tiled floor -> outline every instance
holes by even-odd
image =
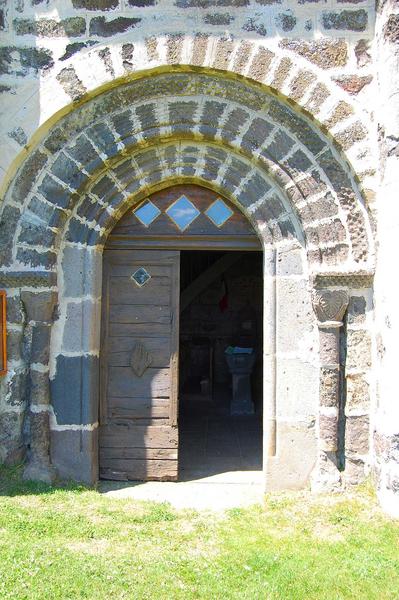
[[[198,396],[185,397],[184,407],[179,420],[179,481],[186,481],[209,477],[222,473],[247,471],[260,472],[262,468],[262,435],[261,424],[259,416],[242,417],[231,417],[228,413],[228,405],[224,402],[214,403]]]

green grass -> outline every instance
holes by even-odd
[[[366,486],[351,495],[315,496],[305,493],[269,495],[264,505],[218,513],[173,510],[170,505],[109,498],[93,490],[75,486],[52,488],[45,485],[21,482],[18,469],[1,469],[0,474],[0,599],[7,599],[135,599],[213,599],[284,600],[399,599],[399,524],[383,516],[370,489]]]

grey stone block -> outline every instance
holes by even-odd
[[[351,416],[346,418],[345,441],[345,450],[347,451],[364,455],[368,454],[369,448],[369,439],[370,429],[369,418],[368,414],[363,416]]]
[[[313,418],[317,410],[317,403],[319,383],[319,370],[317,366],[317,358],[309,354],[307,359],[279,357],[277,364],[277,386],[276,390],[277,406],[277,414],[280,419],[305,418]],[[314,365],[311,361],[314,360]]]
[[[47,270],[53,268],[57,261],[57,256],[55,252],[48,251],[40,252],[32,248],[24,247],[19,247],[17,251],[17,261],[29,267],[40,267]]]
[[[67,241],[74,242],[79,242],[83,244],[87,243],[89,236],[92,231],[89,226],[76,219],[71,219],[66,236]]]
[[[38,371],[31,369],[30,374],[29,384],[29,388],[30,406],[47,405],[50,403],[49,383],[49,377],[48,372],[44,372]]]
[[[137,26],[141,22],[141,18],[118,17],[108,22],[104,16],[100,16],[90,19],[89,34],[104,37],[109,37],[129,30]]]
[[[283,131],[278,130],[273,139],[273,140],[261,154],[264,158],[280,162],[286,155],[291,149],[294,145],[294,140]]]
[[[364,330],[354,330],[348,329],[347,334],[347,350],[346,369],[362,369],[366,370],[371,367],[371,343],[370,334]]]
[[[240,130],[250,118],[249,113],[241,108],[234,108],[228,115],[226,120],[221,129],[221,137],[226,140],[231,141],[235,139],[238,135]]]
[[[100,168],[103,164],[102,159],[92,145],[84,135],[80,135],[72,146],[68,146],[66,149],[67,153],[84,166],[85,170],[91,173]]]
[[[222,116],[226,106],[226,104],[219,102],[211,100],[207,100],[204,105],[203,113],[200,118],[200,122],[199,129],[200,133],[207,139],[214,139],[216,133],[218,129],[220,120]]]
[[[365,31],[368,24],[368,15],[365,9],[361,9],[357,10],[343,10],[339,12],[325,12],[322,16],[323,27],[328,30],[334,29],[335,30],[346,30],[358,32]]]
[[[33,327],[32,335],[31,362],[35,363],[39,363],[47,365],[49,360],[50,340],[51,329],[49,325],[37,325]]]
[[[114,9],[119,6],[119,0],[72,0],[73,8],[78,9],[82,9],[96,11],[105,11]]]
[[[255,173],[245,185],[243,189],[240,192],[237,198],[242,205],[246,207],[250,206],[258,201],[265,196],[266,193],[271,189],[271,185],[259,173]]]
[[[22,437],[22,430],[24,417],[24,413],[16,412],[4,412],[0,414],[0,462],[10,466],[19,464],[23,461],[25,454],[25,449]]]
[[[95,221],[97,222],[100,216],[107,208],[92,200],[91,196],[85,195],[78,206],[77,211],[77,215],[90,222]]]
[[[65,52],[61,58],[60,56],[60,61],[64,61],[67,60],[82,49],[85,48],[89,47],[98,43],[92,40],[88,40],[84,42],[75,42],[71,43],[66,46]]]
[[[117,155],[119,151],[113,134],[109,127],[104,123],[100,123],[95,125],[94,125],[87,130],[87,135],[94,143],[97,148],[101,151],[109,158]]]
[[[51,173],[67,184],[69,187],[77,190],[87,181],[88,177],[66,154],[60,153],[51,168]]]
[[[207,24],[218,26],[223,25],[229,25],[235,18],[234,16],[226,13],[207,13],[204,18],[204,22]]]
[[[307,287],[307,280],[303,279],[292,279],[279,277],[276,282],[278,298],[285,299],[279,303],[277,330],[277,347],[279,352],[293,352],[306,344],[304,351],[307,355],[312,348],[315,340],[312,334],[314,327],[314,316],[310,297],[310,293]],[[279,264],[277,261],[277,271],[281,276]]]
[[[369,385],[364,376],[360,374],[352,375],[346,377],[346,389],[347,393],[345,410],[345,414],[349,416],[355,412],[363,412],[368,413],[370,408],[370,392]]]
[[[53,227],[60,228],[64,225],[67,219],[67,216],[65,212],[57,207],[48,204],[36,196],[33,196],[28,206],[28,211],[35,215],[39,219],[48,224],[49,227]]]
[[[50,69],[54,64],[53,55],[51,51],[47,49],[41,48],[11,46],[3,46],[0,50],[0,74],[5,74],[17,76],[29,76],[32,72],[35,74],[42,70]],[[16,61],[16,56],[18,57]]]
[[[20,294],[15,296],[9,296],[7,299],[7,322],[10,323],[23,324],[25,320],[25,310],[20,298]]]
[[[38,245],[45,246],[49,248],[53,247],[55,243],[56,233],[39,222],[32,222],[34,219],[29,219],[29,215],[22,216],[20,232],[18,238],[18,243],[26,243],[30,245]]]
[[[68,302],[67,305],[62,345],[63,352],[90,352],[99,348],[99,335],[100,307],[99,303],[88,300],[73,302]]]
[[[251,153],[262,145],[265,141],[268,136],[271,132],[273,127],[271,123],[270,123],[264,119],[256,118],[251,122],[250,126],[242,138],[241,147]]]
[[[360,324],[365,322],[366,310],[366,301],[365,297],[361,296],[352,296],[349,302],[347,314],[347,320],[348,324]]]
[[[276,121],[291,130],[305,146],[314,154],[318,154],[326,146],[326,142],[322,139],[316,131],[312,129],[306,121],[297,114],[296,114],[289,108],[276,101],[272,101],[269,110],[269,115]]]
[[[289,248],[287,249],[283,248],[279,250],[277,256],[277,260],[276,271],[278,276],[303,275],[303,258],[301,250],[294,248]],[[305,290],[305,294],[307,293]]]
[[[1,377],[0,383],[2,387],[0,398],[7,406],[16,408],[17,409],[23,409],[27,398],[26,395],[26,390],[27,374],[26,369],[22,369],[18,370],[9,370],[5,377]]]
[[[5,206],[0,221],[0,263],[4,266],[10,264],[12,260],[13,245],[13,240],[16,228],[21,215],[17,208],[10,206]]]
[[[301,175],[310,168],[312,163],[305,154],[305,153],[300,150],[298,150],[288,159],[285,165],[290,173],[291,177],[295,178],[299,175]]]
[[[57,206],[65,209],[69,208],[72,203],[72,196],[71,192],[63,187],[49,175],[45,175],[43,180],[38,189],[38,192],[43,195],[43,197],[51,203]]]
[[[243,178],[244,179],[251,169],[251,167],[237,158],[233,158],[224,175],[222,182],[222,186],[226,188],[230,192],[235,192],[236,189],[240,184]]]
[[[50,443],[52,463],[56,466],[59,477],[64,480],[72,480],[81,482],[90,485],[94,485],[98,479],[98,434],[97,430],[91,431],[76,431],[69,430],[65,431],[51,431]]]
[[[170,124],[183,123],[189,124],[193,126],[196,122],[195,118],[195,114],[198,108],[198,103],[193,101],[179,101],[177,102],[169,102],[168,107],[169,116],[170,120]]]
[[[98,420],[98,381],[99,373],[98,358],[94,356],[85,356],[69,357],[58,355],[56,361],[56,371],[54,379],[50,380],[51,400],[58,425],[79,424],[92,424]]]
[[[12,199],[18,203],[24,203],[28,194],[35,184],[36,179],[48,162],[48,156],[38,148],[26,160],[16,176],[12,191]]]
[[[55,304],[57,300],[57,293],[52,291],[46,291],[36,292],[23,290],[21,293],[21,299],[24,304],[28,320],[38,322],[46,322],[48,323],[52,321]]]

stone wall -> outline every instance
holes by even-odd
[[[376,457],[375,466],[378,485],[378,494],[384,508],[394,516],[399,517],[399,406],[397,390],[397,370],[399,351],[399,338],[398,287],[395,264],[397,253],[396,245],[399,233],[398,190],[399,144],[399,104],[396,100],[399,92],[399,11],[398,2],[388,1],[379,3],[377,19],[376,40],[379,93],[376,111],[378,123],[379,151],[379,171],[380,181],[378,195],[378,215],[379,249],[376,278],[376,313],[377,395],[376,418],[374,424],[374,449]]]
[[[75,0],[68,1],[0,0],[0,101],[7,118],[2,119],[0,169],[4,202],[0,227],[0,253],[4,276],[0,284],[8,289],[14,309],[9,314],[10,370],[2,380],[0,414],[5,424],[0,446],[3,460],[18,461],[24,454],[22,423],[25,419],[27,440],[38,434],[30,449],[32,468],[49,451],[39,443],[46,426],[52,428],[52,456],[70,477],[80,468],[86,480],[94,480],[96,404],[82,406],[82,381],[93,395],[99,349],[98,313],[100,304],[101,252],[108,233],[130,203],[140,201],[153,187],[180,179],[222,190],[251,219],[269,255],[277,259],[269,273],[266,258],[265,289],[286,302],[266,305],[265,311],[280,310],[274,332],[274,346],[266,349],[265,364],[271,366],[264,383],[270,397],[277,392],[280,402],[271,407],[267,447],[271,488],[282,482],[281,467],[286,457],[285,481],[288,486],[306,485],[318,452],[334,464],[337,447],[322,450],[323,422],[334,429],[346,414],[345,445],[348,484],[360,480],[369,466],[369,396],[374,394],[370,354],[374,343],[370,284],[352,282],[350,273],[373,274],[376,179],[375,138],[372,109],[374,87],[371,45],[374,33],[374,8],[367,1],[339,2],[211,0]],[[347,360],[341,371],[346,382],[347,402],[339,414],[337,388],[330,389],[317,362],[317,327],[310,300],[316,273],[338,275],[327,284],[334,289],[342,287],[351,295],[345,324],[348,343]],[[50,318],[31,319],[28,314],[31,288],[38,294],[59,292],[53,326]],[[32,361],[32,338],[52,326],[51,354]],[[308,449],[306,466],[295,463],[291,446]],[[63,385],[72,381],[68,406],[63,401]],[[329,396],[328,405],[317,409],[324,392]],[[51,405],[48,400],[51,379]]]
[[[0,174],[4,176],[11,163],[31,139],[36,130],[59,110],[83,95],[116,78],[138,70],[163,64],[211,64],[215,67],[248,74],[258,80],[266,78],[268,84],[292,97],[297,102],[301,101],[332,131],[346,150],[350,141],[363,142],[368,128],[360,122],[352,105],[360,102],[360,110],[368,111],[372,73],[370,42],[373,36],[374,12],[371,3],[362,0],[343,3],[338,0],[326,4],[307,0],[266,2],[262,0],[197,0],[147,0],[134,1],[126,0],[71,0],[39,2],[35,0],[1,0],[0,83],[1,103],[8,116],[2,127],[2,154],[0,158]],[[359,176],[369,177],[372,164],[371,154],[361,170],[354,165]],[[362,144],[357,146],[356,152],[362,151],[365,163],[365,148]],[[88,55],[97,57],[95,66]]]

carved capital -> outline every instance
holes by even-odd
[[[312,292],[312,304],[319,323],[332,322],[341,322],[347,308],[349,300],[347,292],[343,290],[317,289]]]

